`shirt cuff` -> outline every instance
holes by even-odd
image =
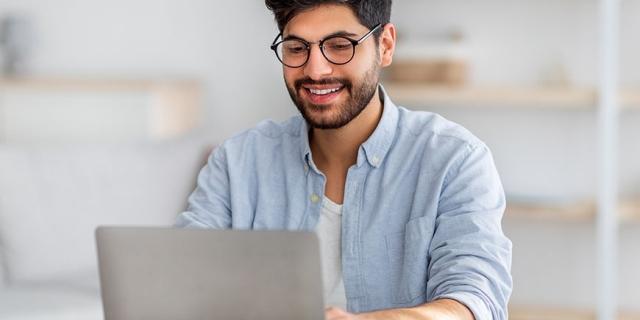
[[[455,300],[464,305],[473,313],[475,320],[492,320],[492,315],[488,307],[482,299],[471,293],[463,292],[455,292],[439,296],[435,299],[450,299]]]

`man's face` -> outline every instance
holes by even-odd
[[[356,47],[355,54],[352,60],[344,65],[337,65],[330,62],[323,56],[317,44],[312,44],[307,63],[300,68],[292,68],[283,66],[285,82],[289,93],[294,103],[305,119],[312,127],[322,129],[334,129],[342,127],[360,114],[372,99],[376,91],[379,78],[380,62],[378,49],[373,35]],[[322,5],[310,10],[299,13],[288,23],[283,31],[283,37],[294,36],[310,42],[316,42],[338,32],[349,33],[348,38],[358,40],[370,30],[360,24],[356,16],[348,7],[339,5]]]

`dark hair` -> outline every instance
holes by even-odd
[[[265,0],[266,7],[273,12],[276,21],[279,29],[282,32],[287,23],[296,15],[302,11],[308,10],[320,5],[327,4],[331,4],[346,5],[354,12],[360,23],[370,29],[374,27],[378,24],[386,24],[390,22],[392,0]],[[377,40],[382,31],[382,27],[374,33]]]

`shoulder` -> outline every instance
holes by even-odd
[[[304,120],[299,116],[294,116],[284,121],[279,122],[272,120],[266,120],[262,121],[252,128],[239,133],[225,140],[219,147],[219,151],[224,152],[227,157],[232,156],[237,157],[241,155],[247,156],[256,153],[273,152],[274,149],[297,144],[301,137],[301,132]]]
[[[438,114],[432,112],[422,111],[413,111],[399,106],[399,114],[398,129],[401,134],[410,136],[414,139],[429,144],[429,147],[436,148],[441,150],[447,146],[468,150],[475,149],[479,147],[486,147],[483,141],[482,141],[467,129],[461,125],[449,120]]]

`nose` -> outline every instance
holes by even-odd
[[[309,58],[307,62],[304,67],[304,74],[314,80],[319,80],[326,76],[331,74],[333,70],[332,64],[325,58],[321,51],[320,47],[317,45],[312,45],[309,52]]]

